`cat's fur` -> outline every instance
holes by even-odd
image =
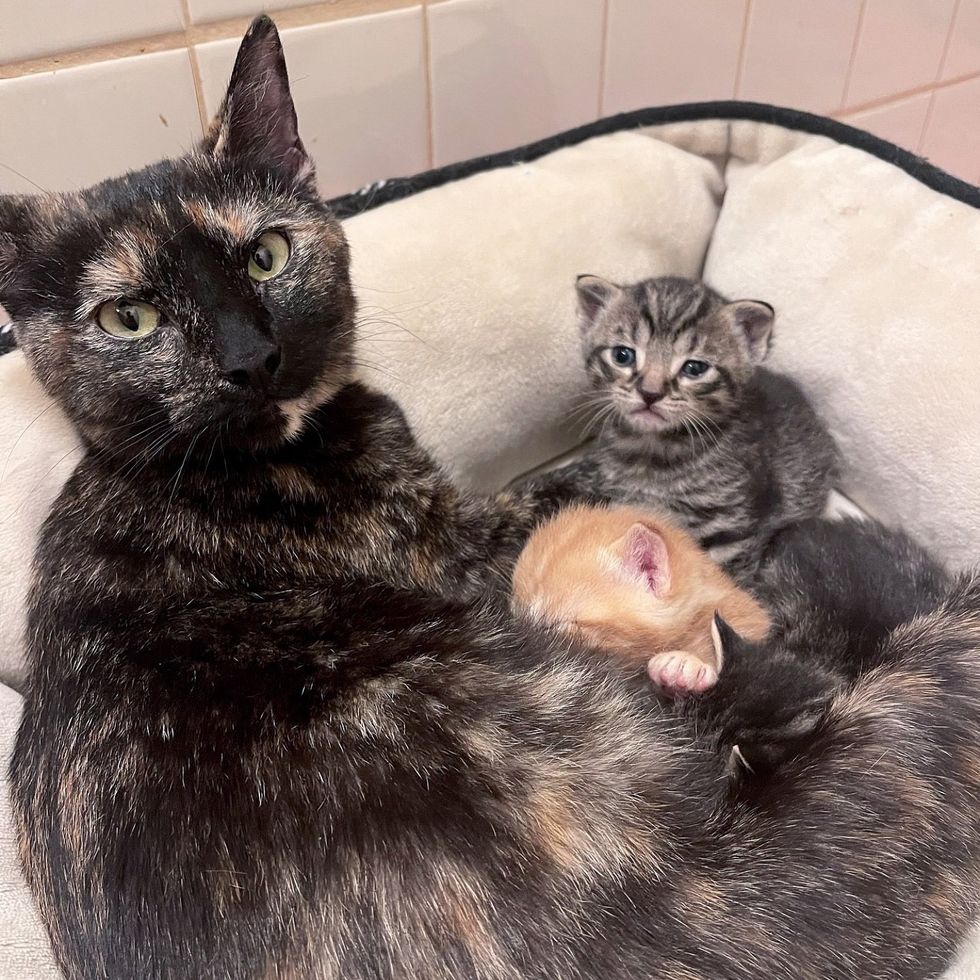
[[[599,482],[615,490],[615,500],[669,509],[677,520],[699,540],[713,558],[742,581],[751,581],[768,540],[779,528],[822,511],[837,470],[837,447],[798,386],[790,379],[758,367],[769,351],[773,319],[772,307],[757,301],[728,302],[703,283],[675,277],[656,278],[623,287],[595,276],[580,276],[576,283],[583,354],[600,429],[587,458],[599,469]],[[685,378],[682,368],[688,360],[708,367],[701,377]],[[618,347],[633,352],[634,365],[619,366],[613,358]]]
[[[811,518],[779,533],[771,544],[760,571],[758,592],[772,615],[773,627],[764,639],[749,637],[720,610],[714,637],[718,661],[723,662],[721,695],[709,703],[707,712],[724,706],[723,712],[712,721],[729,743],[737,743],[748,762],[755,770],[770,769],[807,740],[820,721],[829,698],[873,667],[880,666],[889,654],[888,638],[895,629],[938,608],[954,584],[950,576],[920,545],[905,534],[872,520],[847,519],[839,521]]]
[[[346,380],[345,344],[353,325],[343,232],[316,201],[295,127],[278,40],[270,21],[258,19],[243,42],[219,126],[201,152],[75,197],[0,202],[0,301],[9,304],[30,363],[91,445],[46,522],[38,549],[27,639],[32,669],[11,774],[26,873],[68,979],[429,978],[661,977],[681,980],[921,977],[939,971],[978,910],[980,580],[967,584],[936,613],[892,639],[888,668],[872,672],[835,703],[801,764],[785,768],[772,807],[728,804],[721,758],[685,720],[666,717],[642,676],[498,608],[444,597],[478,591],[483,563],[527,534],[529,508],[504,499],[491,504],[462,497],[418,447],[394,403]],[[147,295],[169,309],[189,286],[194,300],[164,336],[130,343],[122,355],[101,348],[84,299],[105,272],[128,293],[131,268],[98,259],[128,228],[141,235],[140,266],[158,249],[165,255]],[[243,275],[255,224],[237,217],[266,213],[272,199],[277,222],[301,215],[294,269],[258,290]],[[236,361],[265,374],[219,429],[215,445],[179,418],[205,420]],[[117,401],[135,418],[160,409],[174,419],[164,448],[116,442],[102,417],[124,426]],[[322,383],[319,397],[294,388],[305,349]],[[218,304],[193,287],[193,269],[201,252]],[[284,409],[265,342],[280,346]],[[187,200],[208,204],[202,225],[186,212]],[[219,331],[228,299],[240,316]],[[198,382],[183,390],[177,363]],[[294,412],[295,399],[323,402]]]
[[[770,622],[762,606],[715,564],[688,534],[674,525],[663,513],[628,507],[605,508],[569,506],[534,530],[515,567],[512,592],[517,606],[539,621],[561,627],[629,663],[646,666],[656,654],[673,653],[659,663],[672,668],[671,678],[656,676],[660,685],[671,690],[702,691],[717,679],[717,662],[710,627],[716,610],[745,638],[763,639]]]

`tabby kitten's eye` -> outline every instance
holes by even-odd
[[[98,309],[97,318],[99,325],[104,332],[114,337],[129,340],[142,339],[155,331],[161,322],[160,312],[151,304],[136,300],[124,299],[105,303]]]
[[[708,370],[710,365],[704,361],[694,360],[686,360],[681,368],[681,374],[689,378],[697,378],[703,376]]]
[[[612,362],[615,366],[624,367],[628,367],[633,366],[636,362],[636,354],[634,349],[626,346],[615,346],[609,349],[609,355]]]
[[[269,231],[261,234],[252,247],[248,263],[248,274],[254,281],[261,282],[271,279],[279,274],[286,265],[290,255],[290,245],[285,236],[277,232]]]

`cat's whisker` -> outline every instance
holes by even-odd
[[[4,485],[9,464],[14,453],[17,447],[23,438],[32,427],[37,422],[52,409],[57,405],[53,402],[34,417],[31,421],[18,436],[11,446],[5,459],[3,467],[0,473],[0,486]]]
[[[210,427],[206,424],[195,434],[189,443],[173,481],[174,484],[168,502],[168,506],[173,504],[185,466],[193,451],[201,435]]]
[[[0,161],[0,166],[19,177],[23,180],[30,184],[39,191],[45,194],[50,194],[50,191],[20,171],[8,164]]]

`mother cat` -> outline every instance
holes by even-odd
[[[75,423],[90,449],[52,511],[39,546],[28,636],[33,673],[12,770],[26,871],[68,978],[695,978],[920,977],[939,970],[976,910],[979,888],[980,581],[963,582],[936,613],[894,636],[887,661],[834,701],[806,757],[769,785],[764,806],[727,801],[721,761],[686,721],[664,716],[641,677],[477,601],[492,566],[506,564],[535,518],[530,506],[508,497],[487,504],[460,495],[416,445],[395,404],[351,381],[354,311],[343,232],[316,196],[310,162],[299,139],[277,35],[263,18],[246,35],[220,116],[198,152],[71,196],[0,201],[0,293],[35,372]]]

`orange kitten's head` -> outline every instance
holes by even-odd
[[[625,507],[610,508],[570,507],[534,532],[518,561],[513,578],[514,603],[535,618],[579,633],[589,641],[632,660],[643,661],[662,650],[683,649],[702,657],[707,662],[714,661],[710,632],[713,613],[718,609],[730,623],[738,620],[740,632],[764,636],[769,621],[762,609],[717,566],[687,534],[657,512]]]

